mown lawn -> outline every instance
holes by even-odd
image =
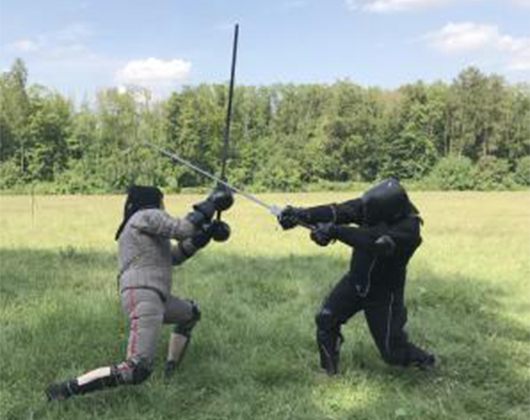
[[[412,193],[425,218],[424,243],[410,264],[407,294],[410,334],[417,343],[435,352],[441,361],[437,370],[429,373],[389,367],[380,360],[360,314],[346,326],[340,377],[330,379],[318,371],[313,318],[323,297],[346,269],[350,250],[338,244],[322,249],[309,241],[305,230],[282,232],[268,213],[241,198],[227,216],[234,232],[229,244],[214,244],[174,273],[174,293],[199,300],[204,317],[195,331],[192,344],[178,374],[167,383],[161,373],[168,335],[165,331],[159,347],[157,370],[147,383],[76,398],[63,403],[46,403],[43,390],[49,382],[66,378],[107,363],[121,361],[125,347],[125,322],[120,312],[116,288],[116,246],[112,236],[121,218],[123,197],[0,197],[0,419],[315,419],[530,419],[530,192],[509,193]],[[262,199],[282,205],[289,202],[301,205],[343,200],[352,197],[347,193],[262,195]],[[173,214],[184,214],[198,196],[170,196],[166,205]]]

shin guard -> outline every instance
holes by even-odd
[[[317,331],[317,342],[319,351],[321,368],[325,370],[328,375],[332,376],[338,374],[338,369],[340,357],[340,347],[344,340],[342,334],[338,333],[330,333],[322,331]]]
[[[172,375],[183,359],[191,339],[191,333],[196,324],[200,319],[201,313],[197,304],[192,301],[192,318],[187,323],[176,325],[173,332],[171,334],[168,347],[168,353],[165,368],[165,375],[167,379]]]
[[[165,367],[165,376],[170,377],[179,365],[183,358],[185,354],[191,338],[191,336],[180,334],[176,332],[172,332],[170,338],[168,348],[168,353],[166,362]]]
[[[118,385],[118,378],[112,367],[102,367],[89,372],[76,378],[60,383],[53,384],[48,387],[45,392],[49,401],[56,400],[64,400],[70,398],[71,396],[78,395],[102,389],[106,387],[112,387]]]
[[[136,359],[132,358],[117,365],[103,367],[90,371],[76,378],[60,383],[56,383],[49,386],[45,392],[49,401],[58,400],[65,400],[75,395],[79,395],[107,388],[111,388],[123,384],[128,384],[135,385],[144,382],[150,375],[152,370],[149,362],[144,359]]]
[[[340,332],[340,325],[331,311],[327,308],[322,308],[316,317],[317,330],[316,337],[320,358],[320,365],[326,372],[330,376],[338,373],[338,369],[340,354],[340,347],[344,340],[342,335]]]

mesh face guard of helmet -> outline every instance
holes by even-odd
[[[163,198],[163,194],[159,188],[150,186],[142,186],[134,185],[129,188],[127,198],[125,211],[127,211],[127,208],[131,209],[152,208],[160,208],[161,202]]]
[[[374,225],[382,222],[391,223],[402,218],[408,214],[410,210],[410,202],[406,192],[397,179],[393,178],[384,180],[367,191],[362,195],[361,199],[363,203],[364,219],[368,225]]]
[[[128,189],[128,193],[124,208],[123,220],[118,229],[115,235],[115,239],[118,239],[129,218],[136,212],[141,209],[148,208],[160,208],[162,203],[163,195],[162,191],[158,187],[133,185]]]

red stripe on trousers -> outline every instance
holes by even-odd
[[[130,358],[134,356],[136,352],[137,341],[138,337],[138,320],[136,314],[136,308],[135,289],[129,289],[129,311],[131,311],[131,327],[130,333],[132,337],[129,346],[127,358]]]

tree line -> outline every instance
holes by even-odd
[[[420,81],[391,90],[360,86],[346,79],[329,84],[282,84],[267,86],[238,86],[235,90],[228,168],[229,179],[236,184],[257,190],[302,190],[313,184],[331,188],[353,182],[369,182],[392,175],[440,189],[488,189],[530,185],[530,86],[526,84],[511,85],[499,75],[487,75],[472,66],[463,70],[451,83],[439,82],[428,84]],[[123,191],[131,183],[156,184],[170,191],[209,185],[208,181],[158,155],[141,144],[146,141],[175,152],[210,172],[219,173],[228,86],[221,84],[204,84],[183,88],[163,100],[155,100],[147,89],[136,87],[121,90],[114,88],[98,91],[93,100],[78,105],[53,89],[27,83],[28,72],[22,60],[18,59],[0,77],[0,189],[14,191],[36,186],[43,192],[82,193]]]

